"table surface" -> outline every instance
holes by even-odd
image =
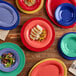
[[[73,61],[71,60],[67,60],[60,56],[58,52],[57,47],[58,41],[62,35],[68,32],[76,32],[76,26],[72,28],[68,29],[64,29],[57,26],[53,24],[47,15],[45,7],[45,3],[43,7],[39,12],[38,12],[34,14],[30,15],[26,14],[23,13],[18,10],[20,15],[20,22],[19,26],[15,29],[10,31],[6,39],[6,41],[1,41],[0,39],[0,43],[6,42],[10,42],[18,44],[23,50],[25,54],[26,58],[26,63],[24,68],[20,74],[17,76],[28,76],[28,74],[31,68],[39,61],[46,58],[57,58],[61,60],[66,64],[67,68],[69,68]],[[39,53],[32,52],[29,50],[22,44],[20,36],[20,32],[22,27],[25,22],[31,18],[35,18],[33,17],[42,17],[50,21],[54,27],[55,29],[55,40],[51,47],[47,50],[43,52],[39,52]],[[8,2],[17,8],[15,2],[15,0],[4,0]],[[69,72],[68,72],[68,76],[74,76]]]

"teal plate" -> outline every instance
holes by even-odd
[[[19,54],[20,58],[20,64],[19,65],[14,71],[10,72],[6,73],[8,72],[4,72],[0,71],[0,76],[16,76],[21,72],[24,67],[25,63],[25,56],[22,50],[18,45],[11,43],[5,42],[7,43],[4,43],[0,44],[0,50],[4,49],[5,48],[9,48],[13,49]]]
[[[66,56],[71,57],[76,57],[76,33],[72,32],[65,34],[62,38],[60,43],[60,47],[62,51]]]

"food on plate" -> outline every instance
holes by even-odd
[[[36,25],[36,26],[32,28],[30,35],[30,38],[33,40],[41,41],[45,39],[46,37],[46,30],[41,27],[40,25]]]
[[[25,4],[28,6],[33,6],[36,2],[36,0],[25,0]]]
[[[4,67],[8,68],[12,66],[15,62],[15,58],[13,54],[11,53],[4,53],[1,57],[0,55],[1,62],[4,66]]]

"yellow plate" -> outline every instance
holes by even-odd
[[[35,65],[33,67],[29,73],[28,76],[31,76],[31,73],[35,68],[36,67],[40,64],[48,60],[54,60],[60,63],[61,63],[64,68],[64,76],[67,76],[67,67],[66,66],[61,60],[53,58],[47,58],[49,59],[45,59],[39,62]]]
[[[39,11],[43,6],[44,2],[44,0],[41,0],[41,3],[39,7],[35,10],[31,11],[27,11],[21,8],[18,2],[18,0],[16,0],[16,4],[20,11],[24,12],[22,13],[32,14]]]

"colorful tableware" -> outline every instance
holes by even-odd
[[[32,14],[37,12],[43,7],[44,1],[45,0],[41,0],[41,2],[40,6],[36,9],[32,11],[29,11],[25,10],[22,8],[21,7],[18,2],[18,0],[16,0],[16,4],[20,11],[24,12],[22,13]]]
[[[37,17],[38,18],[33,18],[27,21],[22,28],[21,33],[21,39],[23,43],[26,47],[32,51],[39,52],[43,51],[49,48],[52,44],[54,40],[55,34],[54,29],[51,23],[47,20],[46,19]],[[33,30],[31,29],[37,25],[39,25],[46,30],[46,35],[47,35],[45,39],[41,41],[31,40],[30,37],[30,31]],[[31,25],[31,26],[30,27],[30,25]]]
[[[71,28],[76,25],[75,24],[75,23],[69,26],[63,26],[58,23],[55,18],[55,11],[58,6],[64,3],[68,3],[72,4],[70,0],[46,0],[46,10],[49,17],[57,26],[64,28]]]
[[[6,73],[8,72],[4,72],[0,71],[0,76],[6,76],[4,75],[9,76],[17,76],[22,70],[25,64],[25,56],[22,50],[18,45],[11,43],[5,42],[7,43],[4,43],[0,44],[0,50],[1,50],[5,48],[10,48],[16,51],[18,54],[20,58],[20,64],[19,65],[14,71],[10,72]]]
[[[0,56],[1,56],[6,53],[12,53],[14,56],[16,61],[12,66],[7,68],[2,64],[1,59],[0,62],[0,70],[4,72],[10,72],[15,70],[18,66],[20,62],[20,58],[17,52],[14,50],[10,48],[6,48],[1,50],[0,51]]]
[[[25,2],[26,1],[28,0],[18,0],[18,2],[22,9],[29,11],[32,11],[36,9],[40,6],[41,2],[41,0],[36,0],[36,1],[34,5],[30,6],[26,5]],[[34,0],[34,1],[35,1],[35,0]]]
[[[15,9],[17,8],[15,8],[10,4],[4,1],[0,1],[0,29],[9,30],[13,29],[17,27],[19,23],[19,14],[17,10]]]
[[[76,19],[75,17],[76,15],[76,10],[75,12],[76,9],[74,5],[68,3],[64,3],[60,5],[56,8],[55,13],[55,17],[58,23],[64,26],[69,26],[75,23]]]
[[[62,56],[67,59],[72,60],[76,59],[75,50],[75,39],[76,35],[75,37],[76,33],[75,32],[72,32],[68,33],[62,36],[59,42],[58,47],[59,50]]]
[[[47,58],[49,59],[45,59],[39,62],[33,67],[29,73],[29,75],[27,76],[43,76],[41,75],[47,76],[51,76],[49,75],[56,76],[67,76],[67,69],[64,63],[60,60],[53,58]]]

